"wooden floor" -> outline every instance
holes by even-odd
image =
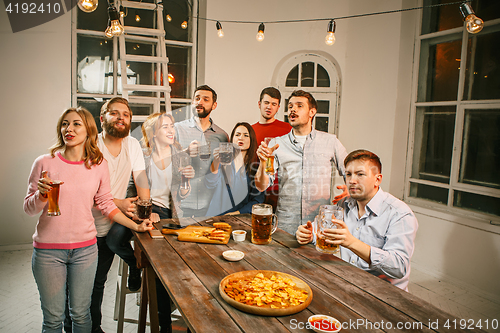
[[[22,246],[20,250],[0,250],[0,333],[28,333],[41,331],[42,315],[37,288],[31,270],[31,258],[32,250]],[[438,307],[462,319],[486,320],[490,322],[494,319],[500,321],[500,304],[494,302],[447,281],[437,279],[432,276],[412,267],[411,281],[409,287],[410,292]],[[116,332],[117,324],[113,319],[118,262],[116,257],[109,275],[105,290],[103,305],[103,318],[102,329],[107,333]],[[129,318],[137,318],[139,309],[137,305],[136,294],[129,294],[127,298],[125,316]],[[186,332],[186,327],[181,318],[174,311],[173,316],[174,332]],[[123,332],[137,332],[137,324],[125,323]],[[487,332],[499,332],[500,328],[496,330],[490,328]]]

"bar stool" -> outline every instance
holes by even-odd
[[[133,323],[138,324],[138,319],[125,318],[125,311],[126,295],[131,294],[136,294],[140,295],[140,289],[137,291],[130,291],[127,286],[128,272],[128,265],[120,257],[119,259],[118,276],[117,280],[116,295],[115,302],[114,315],[113,320],[118,321],[117,326],[117,333],[123,333],[124,322]]]

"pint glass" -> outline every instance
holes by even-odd
[[[272,155],[267,158],[265,169],[266,174],[270,174],[270,175],[274,174],[274,160],[275,158],[274,153],[273,151]],[[269,144],[272,138],[270,137],[266,137],[264,140],[264,141],[269,148]]]
[[[252,206],[252,221],[251,242],[255,244],[262,245],[270,243],[272,239],[271,235],[275,232],[277,228],[278,222],[276,215],[272,211],[272,206],[268,204],[256,204]]]
[[[322,205],[320,207],[319,214],[316,219],[317,227],[317,231],[316,250],[323,253],[327,253],[331,254],[339,252],[339,245],[331,244],[326,242],[325,236],[323,234],[323,230],[328,229],[333,229],[337,227],[332,221],[332,217],[339,220],[343,220],[343,208],[335,205]]]
[[[51,185],[52,189],[47,193],[48,197],[48,211],[47,216],[57,216],[61,215],[58,203],[60,187],[63,183],[59,178],[59,172],[48,172],[44,175],[52,181]]]

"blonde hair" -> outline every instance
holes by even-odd
[[[57,141],[50,149],[51,156],[54,157],[56,152],[66,147],[61,129],[64,118],[71,112],[76,112],[82,120],[87,132],[87,139],[84,145],[84,161],[85,165],[89,170],[93,165],[97,165],[101,163],[103,159],[103,155],[97,145],[97,137],[98,133],[96,124],[92,114],[83,107],[78,107],[76,108],[69,108],[63,112],[58,121],[57,126]]]
[[[161,124],[161,119],[165,117],[170,119],[174,125],[175,121],[172,115],[165,113],[154,113],[147,117],[146,121],[143,123],[141,128],[143,136],[141,140],[142,145],[147,151],[147,155],[151,154],[154,149],[156,149],[155,144],[153,139]],[[174,143],[171,145],[179,150],[182,149],[178,141],[174,138]]]

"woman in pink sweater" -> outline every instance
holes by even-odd
[[[137,224],[121,213],[114,203],[110,191],[109,176],[107,164],[97,146],[97,128],[92,114],[82,107],[67,109],[59,119],[57,126],[58,141],[51,149],[51,154],[39,156],[34,162],[29,179],[28,192],[24,202],[24,209],[26,213],[33,216],[41,212],[33,238],[34,249],[32,259],[32,269],[39,291],[43,316],[42,332],[62,332],[62,323],[64,319],[66,292],[67,285],[70,312],[73,324],[73,333],[91,332],[90,303],[97,261],[96,231],[91,209],[94,205],[112,220],[140,232],[152,229],[151,222],[147,219],[141,224]],[[59,174],[59,180],[64,183],[60,185],[59,204],[61,216],[48,216],[47,193],[51,190],[52,179],[41,175],[46,171]]]

